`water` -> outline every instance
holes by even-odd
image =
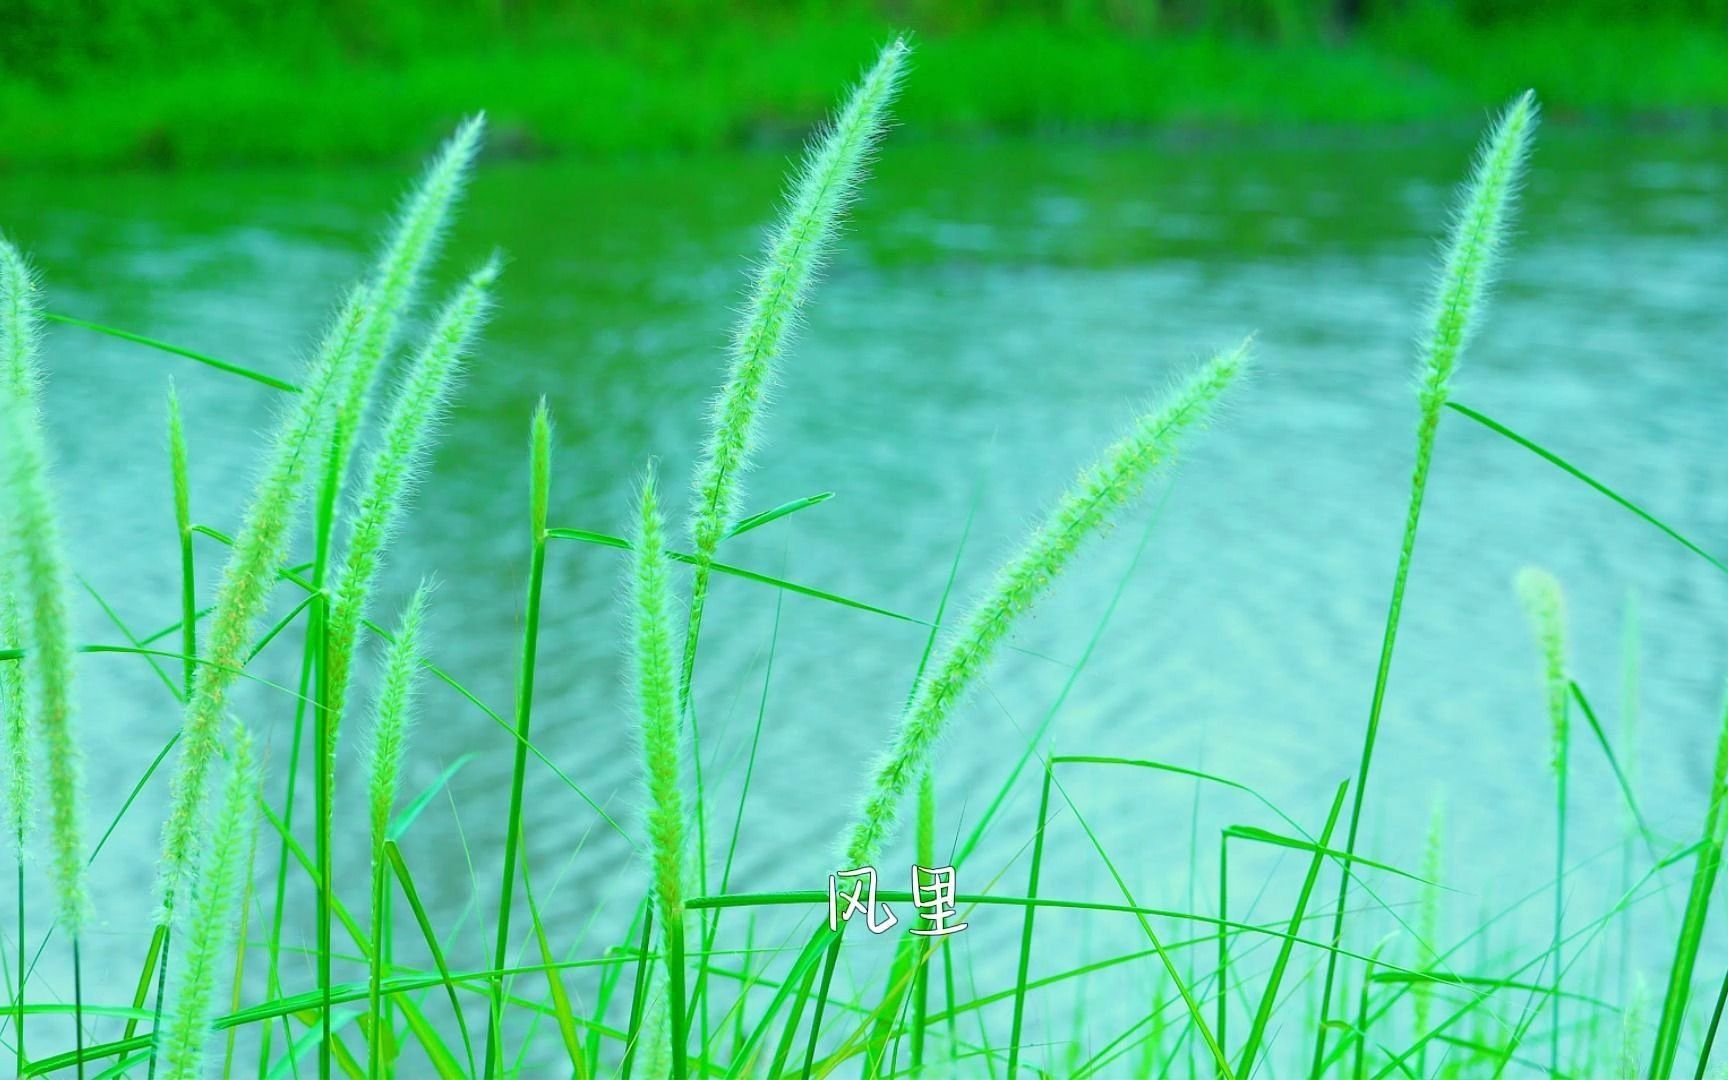
[[[1358,757],[1407,489],[1414,419],[1410,372],[1438,232],[1469,134],[889,148],[786,366],[747,503],[758,509],[828,489],[833,500],[728,544],[728,560],[924,619],[933,615],[969,516],[955,602],[974,596],[1032,519],[1133,412],[1198,358],[1254,332],[1260,372],[1168,484],[1086,556],[1022,630],[943,745],[937,774],[940,851],[972,830],[1119,593],[1112,617],[1051,725],[1053,748],[1205,767],[1252,786],[1314,832]],[[756,152],[713,159],[485,166],[439,281],[500,246],[509,256],[500,309],[388,571],[377,614],[383,619],[424,574],[438,578],[432,656],[501,715],[512,703],[526,562],[526,429],[542,393],[557,419],[552,524],[623,533],[635,475],[653,457],[672,496],[683,492],[728,329],[785,161]],[[1691,839],[1701,819],[1721,695],[1728,583],[1707,564],[1526,452],[1455,415],[1444,424],[1363,824],[1365,852],[1415,871],[1433,803],[1444,803],[1449,939],[1551,879],[1552,780],[1537,657],[1510,583],[1518,566],[1538,561],[1566,584],[1575,673],[1634,772],[1646,815],[1665,839]],[[1502,285],[1457,384],[1457,397],[1570,458],[1716,551],[1725,529],[1728,297],[1728,163],[1704,140],[1554,130],[1544,134]],[[0,220],[40,261],[54,310],[138,331],[291,377],[404,180],[385,171],[0,179]],[[710,602],[699,676],[711,848],[728,842],[772,643],[773,667],[731,890],[823,889],[835,836],[908,688],[925,636],[921,626],[795,597],[760,586],[722,578]],[[174,620],[177,582],[161,403],[171,374],[186,406],[196,520],[232,530],[274,394],[205,368],[67,327],[48,339],[50,419],[78,571],[137,633]],[[540,751],[634,836],[641,797],[627,723],[618,552],[565,542],[549,557],[533,730]],[[486,967],[496,879],[512,753],[511,736],[447,688],[431,686],[413,739],[408,790],[472,755],[404,845],[458,966]],[[1144,904],[1214,911],[1218,827],[1280,824],[1249,798],[1191,783],[1155,772],[1078,770],[1067,790]],[[563,946],[593,956],[621,935],[646,879],[628,844],[544,764],[530,759],[526,828],[538,899]],[[106,824],[177,721],[170,695],[143,661],[106,655],[82,663],[92,822]],[[88,977],[107,999],[126,995],[147,933],[148,886],[166,785],[156,782],[120,824],[95,867],[100,940]],[[1623,806],[1593,735],[1575,731],[1568,919],[1596,919],[1619,891]],[[962,890],[1020,894],[1038,783],[1029,771],[960,875]],[[1034,974],[1145,946],[1132,919],[1050,918]],[[1070,811],[1049,834],[1045,894],[1121,899]],[[1018,916],[982,908],[967,933],[980,993],[1009,983]],[[1300,864],[1233,855],[1233,917],[1277,869],[1253,917],[1281,919]],[[253,686],[236,706],[268,743],[279,791],[293,710],[282,690]],[[1495,931],[1500,973],[1540,953],[1550,899],[1536,897]],[[1105,988],[1149,985],[1144,964],[1124,983],[1092,979],[1083,999],[1098,1046],[1144,1012]],[[1622,738],[1622,622],[1633,599],[1641,616],[1640,718],[1633,753]],[[1640,903],[1638,963],[1660,969],[1679,899]],[[352,873],[362,874],[365,816],[352,799],[338,822]],[[292,633],[260,660],[257,674],[287,685],[298,670]],[[1032,1018],[1065,1039],[1072,999],[1050,991]],[[122,640],[92,601],[77,611],[85,640]],[[859,947],[851,977],[876,985],[888,947]],[[901,889],[909,846],[883,858],[883,875]],[[1381,878],[1382,898],[1407,904],[1419,889]],[[285,964],[290,988],[311,984],[298,956]],[[206,594],[221,551],[200,548]],[[742,946],[741,918],[721,946]]]

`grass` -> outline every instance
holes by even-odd
[[[1542,8],[1475,21],[1452,4],[1366,5],[1386,9],[1344,33],[1271,34],[1177,18],[1157,27],[1121,27],[1083,13],[1088,4],[909,6],[838,1],[761,7],[719,18],[703,17],[699,3],[645,17],[595,4],[557,18],[506,5],[494,9],[520,21],[496,24],[477,6],[444,16],[436,28],[380,29],[388,40],[343,41],[320,6],[298,4],[307,25],[201,36],[198,20],[169,18],[142,39],[77,59],[93,28],[81,24],[49,44],[40,65],[71,54],[55,71],[36,74],[24,59],[15,78],[0,79],[0,167],[64,169],[405,160],[444,130],[450,117],[484,107],[494,119],[494,153],[525,156],[679,152],[758,142],[789,143],[829,108],[833,73],[856,69],[888,35],[909,25],[919,46],[918,77],[909,85],[898,112],[920,139],[1058,131],[1108,134],[1162,127],[1226,129],[1247,125],[1459,123],[1535,84],[1557,118],[1711,118],[1728,108],[1728,33],[1697,6]],[[165,51],[198,59],[197,63],[161,64]],[[1004,71],[1037,71],[1037,78],[1001,78]]]
[[[489,303],[496,263],[472,273],[414,341],[417,284],[435,257],[481,135],[472,120],[411,189],[374,265],[339,306],[296,381],[271,384],[282,406],[232,538],[200,521],[180,403],[170,394],[165,497],[181,560],[160,627],[135,633],[93,593],[124,643],[78,642],[66,630],[70,574],[49,544],[57,535],[49,450],[37,418],[38,285],[15,253],[0,262],[1,400],[10,527],[0,548],[0,732],[6,735],[8,834],[21,847],[3,1027],[20,1075],[1564,1077],[1627,1056],[1624,1074],[1705,1076],[1728,992],[1707,960],[1709,916],[1728,830],[1728,713],[1695,838],[1674,842],[1651,828],[1637,802],[1629,718],[1610,738],[1566,653],[1558,585],[1539,571],[1518,580],[1532,618],[1553,738],[1555,873],[1551,884],[1468,914],[1445,887],[1440,820],[1382,858],[1360,850],[1381,709],[1438,435],[1447,420],[1493,436],[1648,526],[1650,543],[1680,544],[1704,574],[1723,569],[1690,539],[1584,469],[1452,398],[1455,374],[1478,323],[1535,123],[1534,98],[1516,97],[1487,135],[1460,198],[1420,353],[1413,476],[1363,748],[1353,778],[1329,778],[1330,802],[1292,813],[1268,800],[1248,780],[1181,761],[1055,752],[1057,711],[1096,650],[1153,530],[1186,526],[1158,508],[1055,702],[1021,742],[1002,747],[1006,780],[979,793],[976,822],[936,802],[943,733],[975,720],[992,670],[1017,662],[1014,634],[1229,398],[1250,393],[1247,344],[1221,350],[1134,418],[1051,506],[976,598],[957,590],[969,520],[929,619],[725,560],[727,543],[744,532],[794,533],[827,492],[745,515],[737,485],[802,306],[909,52],[895,39],[868,70],[796,176],[743,317],[706,453],[692,486],[689,553],[669,549],[651,468],[637,489],[636,524],[628,538],[554,523],[552,419],[544,403],[528,418],[526,600],[514,708],[506,715],[477,699],[420,636],[430,589],[422,585],[390,630],[371,619],[374,583]],[[966,867],[954,922],[1009,917],[1011,981],[979,985],[970,938],[923,939],[932,921],[903,917],[897,946],[880,967],[858,928],[830,929],[825,888],[734,889],[734,858],[774,837],[746,827],[782,603],[921,626],[924,648],[876,762],[828,780],[836,805],[860,797],[834,870],[879,863],[908,816],[918,864]],[[543,606],[552,552],[622,555],[645,805],[615,815],[534,744]],[[418,876],[401,846],[459,763],[411,797],[401,790],[420,683],[441,687],[438,704],[496,726],[509,789],[482,809],[503,816],[497,864],[459,842],[474,876],[496,874],[498,900],[441,922],[443,877]],[[164,711],[184,717],[86,854],[68,718],[74,665],[140,657],[158,666]],[[1090,808],[1085,787],[1104,775],[1225,801],[1240,822],[1221,829],[1216,894],[1199,880],[1200,855],[1187,866],[1189,900],[1164,907],[1135,893],[1134,855]],[[747,754],[708,755],[705,786],[695,704],[719,676],[693,662],[707,585],[723,575],[777,604]],[[83,939],[81,874],[160,770],[171,774],[154,936],[144,957],[110,955],[103,938]],[[369,728],[364,867],[340,859],[333,840],[338,785],[349,782],[334,752],[363,640],[379,642],[380,676]],[[569,832],[550,837],[588,898],[623,892],[636,914],[615,942],[541,916],[552,867],[531,864],[526,800],[558,798]],[[1672,954],[1669,978],[1648,1027],[1611,1004],[1638,998],[1628,974],[1632,924],[1691,871],[1691,891],[1657,942],[1641,929],[1638,948]],[[259,710],[235,707],[242,681],[292,700],[288,754],[253,753]],[[1625,833],[1580,836],[1571,824],[1598,753],[1614,781],[1588,794],[1624,803]],[[1597,858],[1619,858],[1621,893],[1594,910],[1566,906],[1573,876]],[[1101,887],[1051,882],[1044,854],[1060,839],[1088,853]],[[622,867],[584,864],[582,828],[614,829],[644,856]],[[69,1004],[35,971],[43,953],[70,952],[75,994]],[[297,686],[264,683],[250,663],[299,646]],[[83,994],[81,945],[102,944],[117,983]],[[120,331],[77,325],[255,381],[232,364]],[[47,760],[49,829],[34,833],[31,753]],[[1637,715],[1637,622],[1628,619],[1623,716]],[[213,604],[198,606],[205,540],[225,556]],[[1118,924],[1139,934],[1132,946],[1086,947],[1091,926]],[[41,843],[54,905],[44,912],[25,842]],[[457,940],[478,930],[490,941],[479,968],[458,966]],[[731,821],[714,888],[705,827]],[[877,898],[907,913],[914,896],[887,872]],[[742,777],[735,806],[714,802],[715,770]],[[131,898],[90,897],[96,918],[121,919]],[[1038,789],[1036,819],[1024,825],[1008,803]],[[1014,841],[1006,860],[980,846],[986,832]],[[1059,993],[1083,1002],[1071,1019],[1046,1008]],[[253,854],[275,852],[275,871],[254,881]],[[713,632],[730,627],[722,607],[707,610]],[[1508,703],[1508,716],[1531,716],[1530,700]]]

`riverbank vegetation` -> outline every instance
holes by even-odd
[[[1154,128],[1232,129],[1267,126],[1433,124],[1461,127],[1528,85],[1542,85],[1550,118],[1562,122],[1715,123],[1728,107],[1728,17],[1720,4],[1685,0],[1498,5],[1477,0],[1363,0],[1333,5],[1300,0],[1033,3],[819,0],[781,6],[745,0],[660,0],[646,5],[410,4],[301,0],[269,5],[201,5],[172,0],[67,5],[35,0],[0,1],[0,167],[185,167],[258,163],[405,162],[436,137],[452,116],[483,108],[492,120],[491,155],[524,156],[677,152],[755,143],[792,144],[824,111],[833,71],[858,71],[892,34],[909,29],[920,48],[916,74],[897,112],[916,139],[1059,132],[1114,135]]]

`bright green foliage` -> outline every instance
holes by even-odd
[[[228,779],[192,894],[193,916],[188,922],[172,1003],[165,1013],[166,1029],[157,1048],[167,1080],[191,1080],[206,1075],[204,1060],[221,972],[233,969],[229,955],[254,827],[259,785],[249,736],[236,724],[230,746]]]
[[[671,630],[669,572],[656,482],[651,469],[641,483],[630,585],[634,675],[645,784],[648,792],[647,830],[658,919],[667,944],[669,978],[681,981],[683,909],[684,805],[681,790],[685,753],[677,712]],[[675,993],[670,1025],[674,1060],[680,1061],[683,1051],[682,1026],[677,1015],[683,995]]]
[[[202,829],[203,811],[209,770],[220,753],[219,731],[227,709],[227,694],[247,657],[253,632],[277,575],[299,507],[307,466],[315,456],[308,452],[331,422],[340,373],[366,325],[370,293],[353,291],[314,355],[301,392],[293,398],[281,416],[219,585],[191,698],[187,703],[158,872],[159,922],[165,926],[172,920],[176,896],[192,871]]]
[[[15,559],[14,577],[21,590],[24,642],[31,654],[22,661],[31,688],[30,705],[44,753],[49,801],[51,859],[61,922],[76,936],[88,911],[81,835],[83,783],[80,754],[73,732],[74,649],[68,611],[68,574],[55,499],[49,480],[49,454],[40,414],[38,352],[41,319],[36,278],[18,250],[0,236],[0,501],[7,505],[6,535],[0,537],[0,557]]]
[[[1208,421],[1221,397],[1246,369],[1250,360],[1247,341],[1232,351],[1215,355],[1160,405],[1140,418],[1132,430],[1085,470],[1030,537],[1018,555],[1005,564],[985,600],[970,613],[922,682],[884,757],[877,762],[862,805],[844,847],[849,866],[871,865],[895,827],[905,793],[924,771],[947,720],[1009,632],[1073,558],[1083,543],[1133,500],[1154,470],[1172,459],[1184,434]]]
[[[856,88],[824,134],[808,149],[789,191],[785,213],[770,237],[764,258],[750,288],[745,311],[733,337],[728,378],[713,403],[708,436],[696,474],[691,529],[696,555],[709,561],[737,514],[741,477],[750,464],[761,406],[775,379],[776,368],[812,282],[834,240],[843,211],[853,197],[872,148],[885,129],[887,108],[896,93],[908,52],[904,39],[891,41]]]

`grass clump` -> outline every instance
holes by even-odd
[[[1568,1075],[1567,1064],[1647,1050],[1639,1022],[1601,1023],[1608,995],[1577,972],[1592,950],[1602,980],[1613,930],[1680,865],[1694,873],[1655,1035],[1650,1076],[1670,1076],[1684,1056],[1687,1013],[1728,827],[1728,709],[1700,841],[1663,854],[1567,659],[1561,590],[1550,574],[1527,570],[1516,582],[1538,642],[1554,749],[1557,822],[1552,933],[1522,942],[1504,929],[1546,886],[1443,941],[1441,819],[1435,811],[1420,876],[1353,850],[1441,410],[1470,414],[1641,518],[1656,520],[1569,464],[1450,400],[1452,382],[1480,311],[1536,115],[1530,97],[1513,102],[1483,145],[1451,235],[1421,357],[1416,462],[1346,847],[1335,846],[1350,784],[1337,782],[1324,817],[1287,814],[1244,781],[1173,761],[1045,752],[1052,721],[1086,666],[1136,566],[1130,563],[1058,696],[966,839],[944,853],[934,783],[938,742],[1046,593],[1218,412],[1249,371],[1248,342],[1204,361],[1079,473],[958,623],[945,620],[965,541],[929,620],[716,559],[727,536],[780,523],[828,497],[811,495],[738,522],[738,488],[777,361],[906,58],[898,39],[883,52],[806,160],[740,330],[691,494],[692,552],[669,551],[654,467],[640,480],[628,537],[557,527],[552,517],[553,426],[543,398],[529,425],[526,591],[513,714],[494,710],[425,648],[429,586],[419,586],[389,633],[367,622],[383,566],[461,363],[490,305],[496,261],[464,280],[403,363],[352,493],[346,472],[416,293],[473,158],[480,123],[462,127],[411,194],[382,253],[311,357],[301,385],[254,379],[287,393],[210,609],[197,609],[192,536],[218,532],[194,523],[183,417],[170,394],[167,450],[181,563],[178,623],[138,636],[108,612],[132,645],[76,647],[158,657],[178,630],[188,665],[185,685],[157,667],[184,718],[164,840],[161,912],[136,993],[74,1018],[75,1049],[28,1058],[20,1022],[30,1013],[62,1013],[18,949],[11,1024],[19,1074],[203,1075],[213,1035],[225,1035],[224,1075],[243,1072],[236,1039],[257,1035],[256,1075],[538,1075],[551,1061],[574,1076],[963,1076],[1040,1071],[1080,1077],[1175,1074],[1294,1075],[1319,1030],[1310,1077]],[[710,747],[709,768],[743,765],[724,870],[709,893],[703,827],[712,803],[690,697],[701,600],[715,572],[812,604],[923,627],[925,646],[885,753],[870,767],[839,853],[854,867],[882,858],[916,789],[916,863],[967,865],[954,916],[974,936],[935,943],[908,938],[870,955],[814,914],[829,897],[803,880],[757,894],[732,887],[765,722],[781,626],[777,604],[748,756]],[[555,759],[533,741],[542,605],[561,598],[547,558],[551,539],[625,552],[632,718],[645,806],[634,824],[587,791],[593,761]],[[1149,907],[1067,774],[1103,765],[1193,786],[1185,906]],[[30,774],[23,718],[39,708],[29,693],[55,652],[40,641],[38,594],[65,586],[64,570],[41,576],[19,551],[44,535],[10,528],[0,575],[0,754],[10,773],[6,825],[22,839]],[[1566,911],[1570,755],[1573,706],[1599,741],[1643,845],[1622,844],[1621,898],[1605,912]],[[429,673],[450,693],[433,704],[494,733],[492,778],[511,760],[508,796],[480,781],[506,815],[495,866],[468,839],[468,793],[454,786],[466,755],[410,800],[401,797],[420,682]],[[336,744],[364,632],[385,642],[368,734],[365,854],[347,875],[335,833]],[[249,661],[304,623],[299,684],[286,751],[272,755],[289,782],[279,805],[264,797],[253,735],[266,721],[231,693]],[[621,942],[543,916],[524,820],[548,846],[574,851],[576,904],[594,910],[621,891],[638,912]],[[979,840],[1035,755],[1043,766],[1037,823],[990,875]],[[640,876],[593,866],[541,766],[646,860]],[[1343,943],[1345,906],[1322,912],[1314,888],[1329,861],[1354,880],[1391,932],[1360,951]],[[1233,823],[1220,831],[1216,895],[1202,897],[1201,788],[1240,801],[1273,828]],[[1120,898],[1045,873],[1046,839],[1080,828]],[[267,940],[248,923],[258,803],[281,847]],[[460,831],[432,838],[445,862],[417,879],[403,838],[429,806],[449,801]],[[1013,984],[978,985],[970,961],[1004,939],[991,914],[1020,916]],[[447,920],[454,842],[476,882],[497,872],[496,904]],[[6,443],[40,435],[30,363],[0,403]],[[1098,955],[1089,921],[1133,916],[1151,946]],[[934,929],[936,914],[908,915],[899,867],[883,868],[883,892],[909,929]],[[304,602],[258,637],[273,587],[286,579]],[[1039,959],[1067,967],[1035,971],[1035,932],[1084,927]],[[682,641],[673,563],[696,570]],[[26,317],[0,343],[30,361],[36,326]],[[295,816],[300,768],[316,770],[312,820]],[[741,949],[719,933],[723,909],[748,908]],[[301,503],[313,502],[310,562],[295,559]],[[3,297],[31,301],[27,271],[14,271]],[[1349,1019],[1327,1016],[1340,966]],[[1076,1000],[1070,1035],[1049,996],[1068,993]],[[1545,1062],[1520,1051],[1532,1032],[1549,1038]],[[1627,713],[1636,697],[1636,650],[1628,646]],[[149,980],[173,974],[150,1019]],[[480,1008],[488,1014],[483,1055],[469,1029]],[[4,459],[8,486],[38,455]],[[533,931],[510,922],[519,887]],[[1514,1023],[1499,1006],[1512,994],[1528,1001]],[[261,980],[245,967],[259,948],[271,958]],[[1705,1072],[1721,1004],[1698,1053]],[[1257,867],[1265,874],[1245,903],[1238,891]],[[772,926],[773,908],[805,921]],[[1382,895],[1380,874],[1404,891]]]

